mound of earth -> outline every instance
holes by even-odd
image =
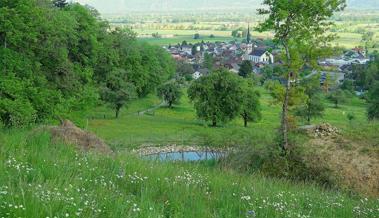
[[[77,146],[80,150],[89,151],[94,151],[102,153],[109,154],[113,152],[108,145],[102,140],[95,135],[89,132],[83,130],[79,128],[69,120],[64,120],[60,126],[49,128],[52,135],[53,142],[62,141],[67,144],[71,144]]]
[[[340,133],[339,129],[335,127],[328,123],[323,123],[315,126],[314,125],[306,126],[304,126],[299,129],[305,130],[310,136],[317,137],[322,137],[335,136],[340,135]]]
[[[329,177],[332,182],[340,187],[354,190],[359,193],[370,196],[379,196],[379,157],[374,149],[376,149],[358,142],[349,140],[344,137],[343,136],[338,129],[328,124],[323,124],[309,129],[308,132],[312,137],[309,142],[305,144],[306,155],[303,157],[306,163],[310,166],[316,167],[322,169],[326,169],[329,173]]]

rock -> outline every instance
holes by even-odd
[[[49,128],[52,135],[52,140],[56,142],[59,141],[63,141],[64,143],[71,144],[76,146],[80,149],[86,151],[96,151],[102,153],[109,154],[113,152],[108,145],[102,140],[95,135],[89,132],[83,130],[79,128],[69,120],[64,120],[60,126]]]
[[[322,123],[324,124],[321,124],[309,129],[307,129],[309,133],[315,137],[326,137],[338,135],[340,134],[340,131],[335,127],[330,124],[326,123]]]

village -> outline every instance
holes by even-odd
[[[237,41],[223,42],[204,42],[193,44],[184,41],[176,45],[163,46],[176,61],[181,61],[192,65],[194,72],[191,78],[196,79],[211,72],[205,64],[207,58],[211,59],[211,69],[225,68],[238,75],[242,61],[251,61],[252,71],[258,77],[262,76],[262,72],[265,67],[273,67],[282,65],[280,50],[274,45],[267,45],[264,39],[260,38],[253,39],[248,28],[247,37],[241,42]],[[305,77],[310,77],[319,73],[321,74],[320,83],[322,84],[328,77],[337,84],[342,84],[347,77],[353,72],[353,65],[365,65],[370,59],[363,48],[356,48],[344,50],[342,55],[338,55],[319,60],[318,64],[322,70],[313,70]]]

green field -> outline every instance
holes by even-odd
[[[217,128],[212,128],[206,123],[196,118],[196,113],[192,105],[185,94],[183,97],[180,104],[175,106],[174,109],[160,108],[153,113],[144,115],[138,115],[138,111],[142,111],[160,103],[159,99],[153,95],[138,101],[132,103],[129,108],[122,110],[120,119],[114,119],[114,113],[106,108],[99,108],[89,116],[88,128],[106,140],[111,144],[117,146],[137,146],[141,144],[203,144],[204,139],[212,139],[233,144],[234,141],[248,140],[252,138],[257,138],[269,143],[273,140],[273,136],[272,132],[275,131],[279,124],[280,107],[277,105],[272,105],[272,99],[264,89],[260,89],[263,94],[262,101],[262,107],[263,119],[257,123],[251,123],[248,128],[244,128],[242,119],[238,118],[230,123],[224,125]],[[324,117],[315,120],[315,123],[326,121],[343,129],[348,129],[350,124],[346,116],[350,112],[354,112],[356,118],[355,125],[363,125],[367,123],[365,103],[357,98],[352,98],[348,105],[343,105],[337,109],[327,102],[327,108]],[[102,119],[105,115],[106,119]]]
[[[264,89],[259,89],[262,93],[263,120],[244,129],[242,120],[238,119],[214,129],[196,118],[194,109],[186,96],[173,109],[161,108],[143,115],[137,115],[142,111],[160,104],[160,99],[152,95],[140,100],[135,101],[122,111],[120,119],[114,119],[114,113],[105,107],[101,107],[86,115],[73,115],[77,123],[105,139],[116,151],[115,156],[109,157],[97,154],[88,154],[78,153],[68,145],[51,143],[49,134],[42,131],[12,130],[1,130],[0,136],[0,217],[26,217],[30,218],[49,217],[181,217],[185,218],[212,217],[248,218],[259,217],[342,217],[376,217],[379,212],[378,199],[360,197],[322,188],[311,183],[298,183],[272,178],[266,178],[257,172],[250,175],[237,173],[231,170],[219,169],[214,161],[194,163],[160,163],[140,159],[123,150],[127,148],[133,148],[146,143],[158,145],[199,143],[214,146],[221,142],[225,145],[258,141],[267,146],[272,141],[278,126],[280,108],[270,103],[272,99]],[[379,125],[373,122],[364,133],[360,132],[360,128],[367,125],[365,114],[365,104],[361,99],[353,98],[338,109],[333,108],[328,102],[325,117],[314,122],[327,121],[342,129],[346,135],[353,132],[357,140],[375,139]],[[346,117],[347,112],[354,112],[356,119],[350,124]]]
[[[208,41],[212,42],[217,41],[230,41],[235,39],[231,35],[231,31],[194,30],[173,30],[137,29],[133,29],[137,34],[141,35],[139,39],[143,41],[162,46],[171,44],[172,45],[179,43],[185,40],[188,42],[194,43],[203,41],[207,42]],[[348,48],[352,48],[363,45],[361,41],[362,36],[360,33],[344,32],[337,33],[338,38],[335,42],[336,45],[342,46]],[[258,38],[268,39],[272,38],[272,33],[266,33],[252,32],[252,36]],[[169,38],[144,38],[143,35],[150,35],[153,33],[157,33],[161,35],[174,35]],[[192,36],[196,33],[199,33],[202,38],[198,40],[194,40]],[[376,34],[375,41],[379,43],[379,34]],[[208,37],[212,34],[216,37],[214,38]],[[379,29],[373,29],[378,32],[379,32]]]

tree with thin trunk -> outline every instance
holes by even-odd
[[[260,93],[256,90],[254,88],[252,82],[246,82],[243,87],[243,96],[241,104],[241,111],[240,113],[242,118],[244,122],[244,127],[248,127],[248,122],[255,122],[260,120],[262,116],[261,113],[260,97]]]
[[[328,47],[329,43],[336,37],[327,34],[328,30],[332,24],[329,19],[334,13],[344,9],[346,5],[345,0],[264,0],[263,3],[266,7],[258,10],[258,14],[267,16],[266,20],[259,25],[257,29],[260,31],[273,31],[275,42],[282,46],[285,56],[284,62],[289,71],[284,76],[286,80],[286,85],[285,95],[282,107],[281,130],[281,149],[285,152],[289,149],[288,132],[289,132],[288,123],[288,106],[290,89],[296,83],[292,83],[297,79],[297,74],[302,67],[306,64],[316,64],[318,56],[317,50],[321,47]]]
[[[173,104],[178,103],[182,94],[180,88],[179,84],[175,81],[171,81],[158,87],[157,92],[158,97],[160,97],[167,103],[169,108],[172,108]]]
[[[131,100],[136,97],[136,91],[134,85],[127,80],[127,74],[125,70],[121,69],[117,69],[110,72],[101,88],[101,96],[102,100],[108,104],[111,108],[115,110],[115,117],[118,118],[121,109]]]

